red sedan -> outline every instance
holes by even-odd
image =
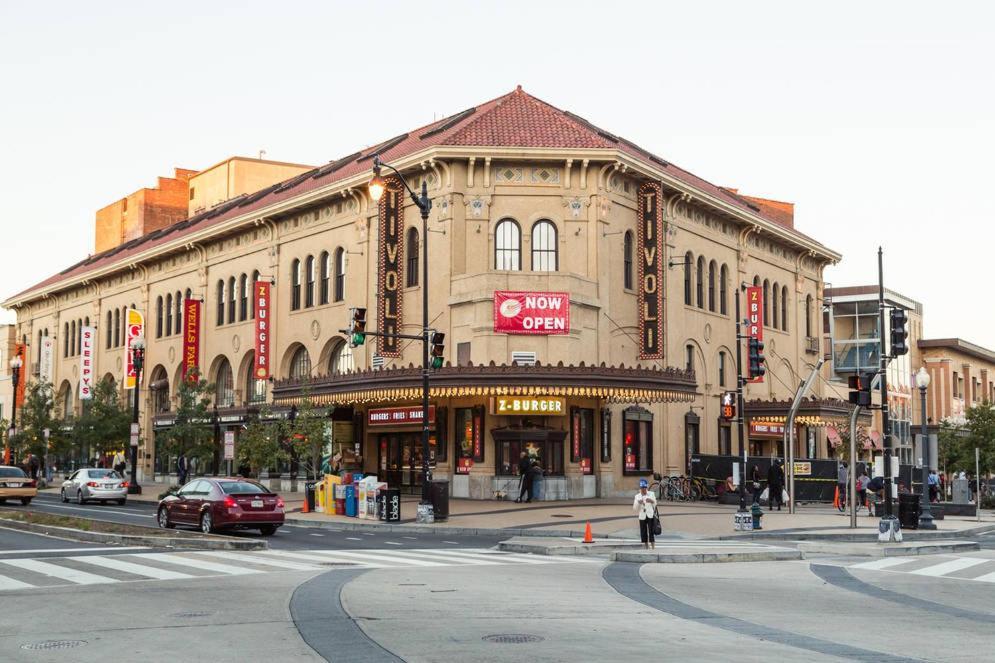
[[[228,529],[257,529],[265,536],[272,535],[284,522],[284,500],[255,481],[237,478],[202,478],[188,482],[174,495],[168,495],[160,501],[157,513],[158,525],[163,528],[172,528],[178,525],[198,526],[202,532],[207,533]]]

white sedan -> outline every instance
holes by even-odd
[[[81,505],[89,501],[98,501],[105,504],[109,501],[115,501],[120,505],[125,505],[127,497],[128,484],[119,473],[111,469],[86,468],[75,471],[69,478],[64,481],[60,492],[62,501],[67,502],[71,499],[75,499]]]

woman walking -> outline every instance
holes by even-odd
[[[784,474],[780,459],[775,458],[770,466],[767,479],[768,479],[769,508],[772,510],[776,501],[778,511],[781,511],[782,501],[782,493],[784,486]]]
[[[639,492],[634,496],[633,510],[637,512],[641,539],[644,548],[655,548],[655,539],[654,524],[656,517],[657,500],[654,494],[648,491],[648,481],[640,478],[639,485]]]

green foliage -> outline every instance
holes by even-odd
[[[247,465],[257,478],[263,469],[275,469],[281,462],[287,460],[288,454],[281,443],[283,430],[286,426],[277,422],[262,421],[258,415],[250,422],[240,436],[236,448],[238,465]],[[262,418],[267,418],[270,412],[269,408],[264,408],[260,414]]]
[[[213,458],[214,446],[213,413],[209,410],[214,386],[201,378],[199,372],[192,372],[178,385],[178,402],[175,421],[173,425],[157,434],[156,446],[172,456],[178,456],[183,453],[191,460],[196,457],[203,464],[209,464]]]
[[[975,471],[975,447],[979,450],[980,473],[985,477],[995,469],[995,405],[987,401],[967,409],[964,426],[955,426],[947,422],[942,423],[939,434],[939,454],[940,468],[948,472],[964,471],[973,475]]]
[[[288,436],[291,448],[298,455],[300,464],[308,477],[313,478],[317,477],[321,467],[322,456],[326,447],[330,442],[330,429],[331,423],[328,410],[324,408],[316,408],[309,394],[305,391],[302,403],[298,405],[295,419],[288,427]]]
[[[94,385],[91,399],[83,402],[82,414],[74,421],[75,444],[81,449],[89,449],[91,455],[101,455],[128,448],[132,413],[126,401],[121,401],[116,384],[110,380],[101,380]]]
[[[18,435],[11,441],[12,459],[18,462],[28,453],[32,453],[41,458],[46,454],[44,432],[47,428],[50,432],[49,441],[52,453],[64,453],[68,448],[70,438],[62,432],[57,421],[53,417],[53,388],[50,383],[30,382],[26,387],[25,402],[18,412]]]

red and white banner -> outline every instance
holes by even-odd
[[[183,380],[187,380],[190,375],[195,372],[199,374],[200,344],[200,334],[202,302],[194,299],[185,299],[183,303],[183,338],[182,373]]]
[[[92,398],[93,386],[94,364],[94,342],[96,331],[94,327],[89,327],[85,326],[80,328],[80,369],[79,398],[82,400],[88,400]]]
[[[498,333],[536,335],[568,334],[570,329],[570,302],[568,293],[560,292],[536,292],[494,291],[494,331]]]
[[[126,339],[126,345],[125,349],[126,357],[126,389],[132,389],[136,387],[136,373],[133,361],[133,354],[131,348],[132,341],[139,336],[144,336],[144,319],[141,313],[134,309],[128,309],[127,314]]]
[[[255,353],[253,373],[256,379],[267,379],[270,375],[270,299],[271,283],[263,281],[256,281],[253,285],[253,293],[255,309]]]
[[[386,408],[376,408],[368,410],[368,426],[374,426],[404,425],[411,424],[420,424],[423,419],[423,412],[421,406],[414,406],[410,407]],[[429,423],[435,423],[435,405],[429,405]]]
[[[765,303],[763,297],[763,289],[758,286],[750,286],[746,288],[747,336],[763,342],[763,313]],[[748,380],[748,382],[759,383],[763,382],[763,376]]]

